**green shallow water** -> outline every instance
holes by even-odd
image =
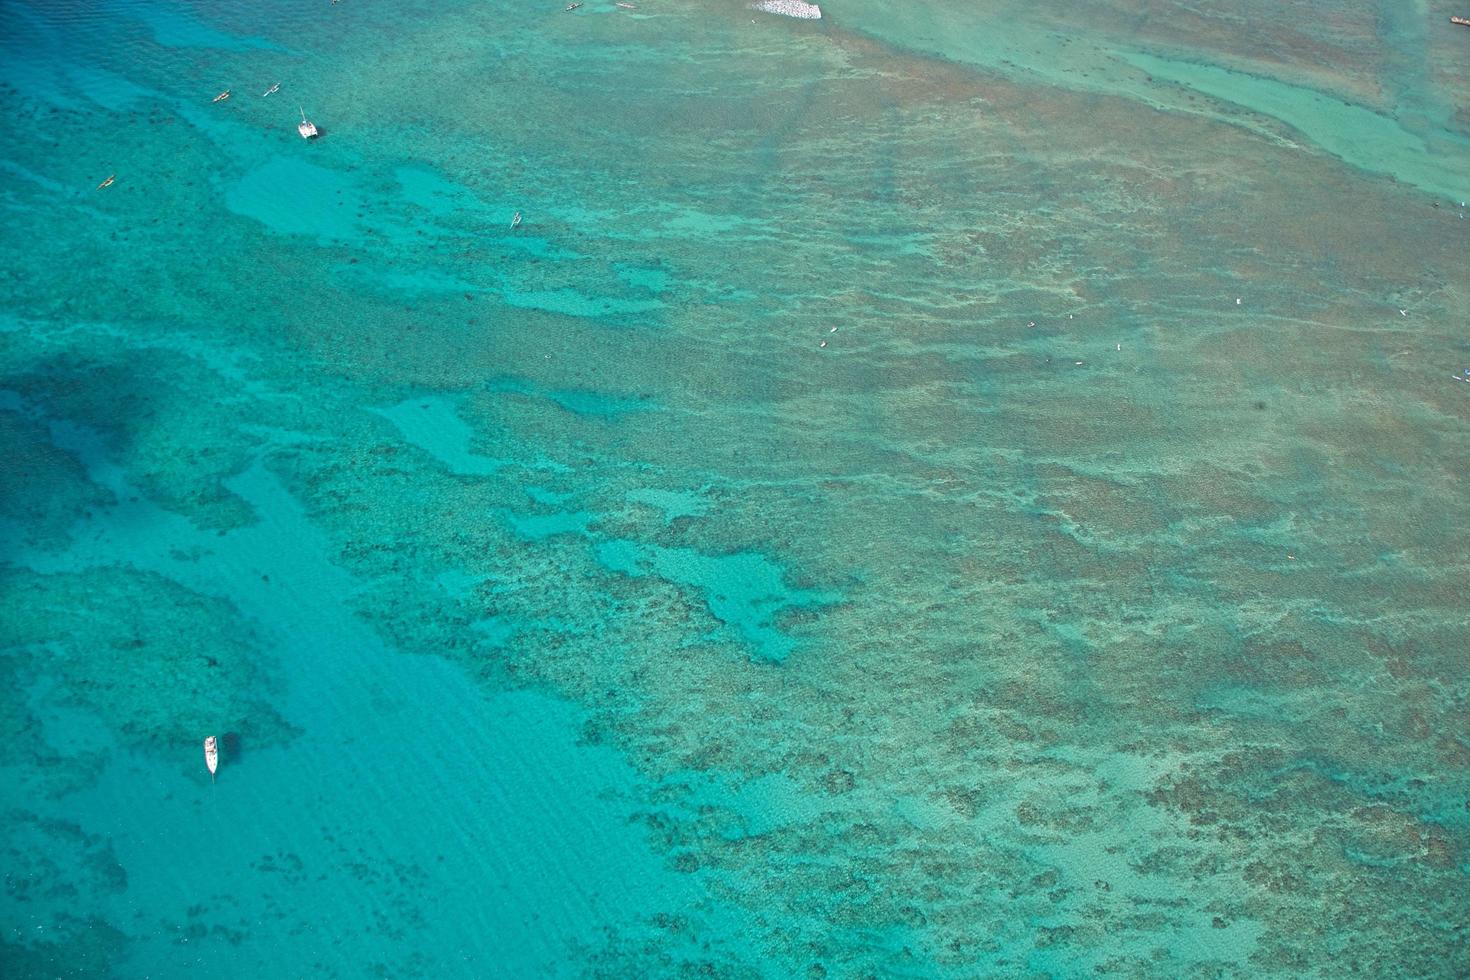
[[[243,5],[121,0],[101,6],[0,5],[0,296],[0,807],[4,812],[0,972],[8,976],[1191,977],[1464,976],[1470,877],[1470,775],[1465,668],[1470,383],[1464,255],[1470,223],[1469,39],[1435,5],[1227,4],[837,4],[817,23],[758,14],[739,3],[537,5],[443,2]],[[199,758],[205,734],[226,736],[216,783]],[[324,131],[309,145],[294,134],[299,104]]]

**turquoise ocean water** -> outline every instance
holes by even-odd
[[[1470,494],[1470,262],[1470,29],[1451,27],[1452,2],[833,1],[819,22],[755,13],[738,0],[548,3],[387,0],[2,0],[0,51],[0,976],[9,977],[1455,977],[1470,974]],[[200,746],[209,733],[225,743],[213,785]],[[300,106],[324,135],[297,137]]]

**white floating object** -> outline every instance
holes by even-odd
[[[1236,298],[1235,303],[1237,305],[1241,305],[1241,300],[1240,298]]]
[[[797,0],[760,0],[750,5],[752,9],[780,15],[802,19],[820,19],[822,15],[818,5]]]
[[[216,774],[218,763],[218,745],[216,736],[207,736],[204,741],[204,752],[207,767],[213,783]]]
[[[302,138],[309,140],[318,136],[318,131],[316,126],[305,117],[304,108],[301,111],[301,121],[298,125],[298,131]]]

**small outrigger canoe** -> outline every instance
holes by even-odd
[[[262,93],[262,97],[265,97],[278,91],[280,87],[280,83],[278,82],[270,86],[266,91]]]
[[[518,210],[514,215],[511,223],[510,224],[510,229],[514,230],[516,228],[522,223],[522,215]]]
[[[583,2],[574,2],[568,4],[564,9],[565,12],[573,11],[583,6]]]
[[[116,174],[112,174],[103,181],[97,185],[97,189],[102,189],[112,185],[115,180]]]
[[[218,763],[218,745],[216,736],[208,736],[204,741],[204,753],[207,767],[210,773],[212,782],[214,781]]]
[[[1453,24],[1470,27],[1470,18],[1455,16],[1451,16],[1449,21]]]
[[[229,98],[232,90],[226,89],[212,99],[212,103],[219,103]]]
[[[630,10],[637,9],[635,4],[627,2],[622,2],[620,0],[614,4],[616,7]]]

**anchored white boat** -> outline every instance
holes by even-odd
[[[216,736],[208,736],[204,741],[204,752],[206,764],[211,776],[212,783],[214,781],[218,763],[218,745]]]
[[[318,136],[318,131],[316,126],[305,117],[304,108],[301,108],[301,121],[298,125],[298,133],[305,139],[311,139]]]

